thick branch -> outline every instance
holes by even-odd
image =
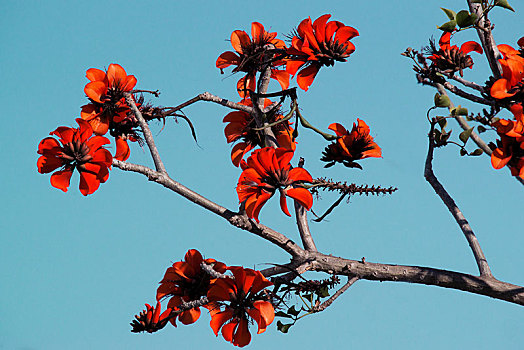
[[[199,101],[207,101],[212,102],[237,110],[246,112],[251,114],[252,107],[236,103],[211,94],[208,92],[204,92],[189,100],[175,107],[166,109],[165,112],[168,114],[173,113]]]
[[[454,289],[487,296],[517,304],[524,305],[524,287],[511,284],[499,281],[492,277],[488,276],[475,276],[456,272],[424,267],[383,264],[364,262],[326,255],[319,253],[310,253],[310,257],[315,257],[312,268],[313,270],[325,272],[332,274],[355,276],[361,279],[379,281],[405,282],[412,283],[430,285]]]
[[[341,295],[355,283],[359,278],[355,276],[352,277],[348,277],[348,279],[347,283],[343,286],[333,295],[327,300],[321,304],[312,308],[311,312],[317,313],[315,312],[320,312],[324,310],[328,307]]]
[[[158,183],[198,205],[222,217],[227,220],[233,225],[237,227],[250,232],[280,247],[293,256],[301,256],[303,251],[299,246],[286,236],[263,225],[250,220],[246,215],[242,215],[231,211],[215,203],[172,179],[166,174],[161,173],[144,166],[120,161],[113,159],[113,166],[120,168],[122,170],[136,172],[147,176],[149,180]]]
[[[304,249],[311,251],[318,251],[315,244],[308,224],[307,213],[305,209],[299,202],[295,200],[294,203],[295,212],[297,225]],[[298,165],[299,167],[303,167],[304,162],[304,158],[301,158]]]
[[[130,93],[126,93],[125,98],[127,103],[137,119],[140,126],[154,162],[156,170],[161,173],[167,174],[166,170],[160,156],[155,144],[154,139],[147,123],[140,112],[135,103],[133,97]]]
[[[467,220],[458,207],[455,202],[435,176],[432,167],[432,165],[434,146],[433,134],[435,123],[432,122],[431,129],[429,135],[429,146],[425,166],[424,174],[425,178],[430,184],[451,213],[457,223],[462,231],[472,251],[481,275],[482,276],[492,276],[489,266],[478,241]]]
[[[491,24],[487,17],[487,13],[483,15],[482,5],[477,3],[473,3],[471,0],[467,0],[470,12],[475,14],[479,18],[477,22],[477,28],[476,28],[484,53],[486,56],[491,70],[495,78],[498,79],[501,77],[501,67],[497,59],[500,57],[500,54],[493,38],[491,28]]]

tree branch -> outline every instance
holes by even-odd
[[[315,244],[308,224],[307,213],[305,209],[299,202],[295,200],[294,203],[295,213],[297,225],[304,249],[311,251],[318,251]],[[304,159],[302,157],[298,163],[298,167],[302,168],[304,163]]]
[[[501,74],[502,70],[497,58],[501,57],[500,53],[497,47],[493,38],[491,28],[491,24],[487,17],[487,13],[483,14],[482,4],[474,3],[470,0],[467,0],[468,5],[471,13],[473,13],[477,16],[478,20],[476,24],[476,28],[484,53],[486,56],[491,70],[495,78],[497,79],[501,78]]]
[[[217,204],[177,182],[170,178],[167,174],[158,172],[150,168],[140,165],[125,162],[113,159],[113,166],[125,171],[130,171],[139,173],[144,175],[151,181],[156,182],[198,205],[222,217],[230,222],[234,226],[252,233],[280,247],[294,257],[303,255],[303,249],[290,239],[284,235],[272,229],[251,220],[245,215],[233,212]]]
[[[125,98],[128,105],[134,114],[137,119],[140,126],[154,162],[156,170],[161,173],[167,174],[166,170],[160,156],[155,144],[154,139],[147,123],[140,112],[135,103],[132,94],[126,92]]]
[[[312,270],[326,272],[332,274],[351,276],[355,276],[360,279],[379,281],[405,282],[419,284],[430,285],[454,289],[487,296],[520,305],[524,305],[524,287],[502,282],[490,276],[476,276],[455,272],[425,267],[383,264],[356,261],[319,253],[310,253],[310,256],[316,258],[312,264]]]
[[[476,143],[478,147],[482,149],[487,155],[491,155],[492,151],[489,147],[478,134],[474,131],[472,131],[470,138]],[[454,117],[463,130],[467,130],[471,128],[467,121],[463,117],[459,115],[455,115]],[[445,90],[443,85],[439,83],[435,83],[434,85],[437,89],[441,95],[448,96]],[[453,109],[454,107],[453,103],[450,101],[449,110]]]
[[[432,165],[434,146],[433,134],[436,121],[432,121],[429,136],[429,143],[428,152],[425,164],[424,177],[430,184],[446,206],[459,226],[468,242],[473,254],[480,272],[480,276],[492,276],[489,266],[478,241],[467,220],[458,207],[453,199],[438,180],[433,172]]]
[[[250,113],[252,112],[252,107],[233,102],[214,95],[208,92],[204,92],[189,100],[175,107],[166,109],[166,114],[173,113],[181,109],[199,101],[204,101],[213,102],[233,109]]]
[[[458,75],[452,75],[451,78],[452,79],[462,84],[467,87],[471,88],[480,92],[483,93],[485,92],[485,88],[484,87],[477,84],[464,79]]]
[[[321,304],[317,306],[314,306],[311,310],[312,313],[315,313],[323,311],[328,307],[341,295],[355,283],[359,278],[355,276],[351,277],[348,277],[348,279],[347,283],[343,286],[333,295],[327,300]]]

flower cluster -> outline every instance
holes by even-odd
[[[264,135],[260,130],[256,130],[257,127],[255,119],[251,114],[243,111],[236,111],[228,113],[222,121],[228,123],[224,131],[228,143],[240,142],[236,143],[231,152],[231,158],[234,165],[238,167],[241,161],[247,153],[257,146],[262,147],[264,144]],[[280,114],[275,112],[267,115],[267,123],[274,124],[271,128],[276,138],[277,143],[282,147],[289,150],[294,151],[296,146],[292,136],[293,130],[290,125],[290,121],[277,122],[284,117]],[[248,106],[252,106],[251,99],[243,99],[240,103]],[[270,106],[271,101],[266,98],[264,102],[264,107]]]
[[[202,254],[193,248],[187,252],[183,261],[175,262],[172,267],[168,268],[157,292],[157,303],[155,308],[146,303],[146,310],[135,316],[135,320],[131,322],[132,332],[147,332],[152,333],[164,328],[169,321],[176,327],[176,318],[186,325],[196,322],[200,316],[200,307],[188,308],[187,303],[196,302],[208,309],[212,317],[210,325],[216,336],[221,328],[223,338],[237,346],[242,347],[250,343],[251,337],[248,326],[252,318],[258,325],[258,334],[264,332],[275,316],[274,309],[264,289],[272,284],[258,271],[237,266],[227,266],[213,259],[203,259]],[[161,312],[160,299],[171,297],[166,311]],[[204,269],[203,264],[210,265],[214,272]],[[230,270],[232,276],[222,274]]]
[[[222,273],[226,271],[226,265],[213,259],[203,259],[202,255],[196,249],[192,249],[187,252],[183,261],[175,262],[172,266],[168,268],[163,278],[157,291],[156,299],[159,301],[164,298],[169,298],[168,307],[176,310],[182,303],[198,299],[206,295],[210,286],[212,279],[208,273],[200,266],[204,263],[212,266],[215,271]],[[184,324],[190,324],[196,322],[200,316],[201,312],[199,306],[188,310],[185,310],[178,314],[178,319]],[[174,317],[169,320],[176,328],[176,317]]]
[[[345,62],[348,57],[355,51],[355,45],[349,41],[360,34],[357,30],[338,21],[328,21],[331,15],[327,14],[318,18],[312,23],[311,18],[304,19],[299,25],[294,36],[292,38],[291,46],[287,51],[289,57],[286,61],[286,71],[294,76],[299,71],[297,77],[297,83],[301,89],[307,91],[319,70],[323,66],[333,66],[335,61]]]
[[[495,169],[499,169],[505,166],[509,167],[512,175],[520,177],[524,179],[524,115],[523,111],[524,101],[524,36],[517,41],[521,50],[517,50],[508,45],[504,44],[498,45],[499,50],[503,56],[499,61],[502,68],[502,77],[494,82],[490,89],[490,95],[494,98],[501,101],[506,104],[514,116],[513,120],[502,119],[495,121],[492,125],[495,127],[500,139],[496,141],[496,148],[492,151],[491,160],[492,165]]]
[[[311,18],[304,19],[299,25],[291,40],[291,47],[287,47],[284,41],[276,38],[277,33],[270,33],[266,32],[263,25],[257,22],[252,22],[251,39],[245,31],[235,30],[231,36],[231,43],[235,51],[226,51],[219,56],[216,62],[216,67],[221,69],[234,65],[233,73],[241,71],[247,74],[238,81],[237,89],[241,97],[247,97],[246,91],[255,91],[257,86],[256,81],[256,72],[263,72],[266,67],[271,67],[271,78],[276,79],[284,90],[289,86],[289,75],[295,75],[298,70],[297,83],[301,89],[307,91],[319,70],[323,66],[333,66],[335,61],[345,62],[348,57],[355,51],[355,46],[349,41],[359,34],[357,30],[338,21],[328,21],[331,15],[326,14],[312,22]],[[285,70],[279,69],[285,65]]]
[[[90,103],[82,106],[81,116],[84,120],[88,121],[97,135],[105,135],[109,130],[116,139],[117,150],[115,155],[115,159],[122,160],[127,160],[130,154],[126,140],[136,141],[138,137],[130,130],[138,125],[125,100],[125,93],[131,92],[137,83],[137,79],[132,75],[127,75],[126,71],[119,64],[110,64],[106,72],[95,68],[87,69],[86,76],[90,82],[85,86],[84,91],[86,95],[90,100]]]
[[[139,138],[133,130],[138,125],[125,101],[125,93],[131,92],[135,86],[137,81],[134,76],[126,74],[125,70],[118,64],[110,64],[106,72],[93,68],[87,70],[86,75],[89,81],[83,90],[91,102],[81,108],[81,118],[76,119],[79,128],[60,127],[49,134],[59,137],[60,144],[56,139],[50,137],[44,138],[39,144],[37,153],[41,155],[37,162],[38,171],[43,174],[52,172],[59,168],[51,177],[51,185],[66,192],[69,186],[72,174],[75,169],[80,172],[80,192],[85,196],[98,190],[100,183],[107,182],[113,159],[122,160],[129,159],[130,151],[126,140],[135,141]],[[114,156],[102,146],[111,142],[104,136],[109,131],[115,137],[116,151]]]
[[[370,129],[364,121],[357,119],[357,123],[353,123],[353,128],[351,132],[347,131],[343,126],[337,123],[331,124],[328,128],[334,131],[337,136],[337,141],[327,146],[323,153],[321,160],[327,162],[326,167],[331,167],[337,162],[341,163],[347,167],[354,167],[362,169],[362,167],[354,161],[361,159],[372,157],[382,157],[381,149],[374,141],[372,136],[370,136]]]
[[[107,181],[112,162],[112,157],[109,151],[102,147],[110,142],[107,138],[100,136],[93,136],[93,131],[90,125],[85,121],[79,118],[76,120],[80,128],[73,128],[62,126],[49,134],[59,137],[58,141],[52,137],[45,138],[40,142],[37,153],[41,155],[37,162],[38,172],[44,174],[55,171],[51,177],[51,185],[65,192],[67,192],[70,183],[70,179],[75,169],[79,171],[80,175],[80,183],[79,188],[81,193],[85,196],[93,193],[98,189],[100,184]]]
[[[248,217],[253,219],[259,223],[258,215],[262,207],[273,195],[278,189],[280,193],[280,205],[282,210],[286,215],[291,216],[287,207],[286,196],[293,198],[305,208],[308,210],[312,207],[313,199],[311,193],[301,184],[312,181],[311,175],[304,169],[299,167],[295,168],[291,167],[290,162],[293,156],[294,152],[283,148],[276,148],[266,147],[261,149],[254,151],[247,161],[240,163],[243,171],[239,179],[237,187],[237,192],[240,203],[245,203],[245,207]]]
[[[483,53],[482,47],[477,42],[469,41],[462,44],[460,48],[455,45],[450,45],[451,33],[449,32],[444,32],[439,41],[439,49],[436,48],[433,41],[430,41],[430,45],[429,50],[431,55],[428,57],[432,62],[435,68],[437,68],[440,72],[452,75],[453,74],[458,71],[461,77],[463,75],[463,69],[473,67],[473,59],[468,55],[472,50],[481,54]]]
[[[276,39],[277,33],[270,33],[266,32],[263,25],[257,22],[253,22],[251,28],[251,39],[245,31],[235,30],[231,36],[231,43],[235,52],[227,51],[221,54],[216,61],[216,67],[220,69],[226,68],[233,64],[237,67],[233,69],[233,73],[240,71],[247,73],[237,82],[237,91],[241,97],[248,97],[247,91],[255,91],[257,86],[256,81],[256,73],[261,72],[267,67],[271,67],[271,78],[276,79],[284,90],[289,86],[289,74],[284,71],[277,68],[285,63],[279,58],[285,50],[286,46],[282,40]]]
[[[272,285],[261,273],[262,272],[236,266],[232,266],[227,269],[232,272],[234,278],[224,278],[216,280],[208,293],[208,299],[212,302],[216,302],[219,306],[211,312],[212,317],[210,325],[217,337],[220,329],[225,340],[231,342],[236,346],[242,347],[250,344],[251,336],[248,327],[250,318],[254,320],[258,326],[257,334],[263,333],[269,324],[273,322],[275,315],[273,306],[264,292],[263,294],[263,289]]]
[[[500,169],[507,165],[510,169],[513,176],[518,176],[524,180],[524,117],[522,104],[516,104],[509,108],[513,113],[515,117],[515,120],[509,120],[501,119],[493,123],[500,138],[497,142],[497,148],[493,150],[491,157],[492,166],[496,169]]]

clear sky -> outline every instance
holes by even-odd
[[[0,349],[83,349],[232,348],[231,344],[214,337],[206,314],[193,326],[168,327],[155,334],[131,334],[129,323],[145,304],[154,302],[156,288],[166,268],[192,248],[229,264],[264,269],[267,263],[286,263],[289,257],[282,251],[247,233],[140,176],[113,169],[107,182],[95,194],[85,198],[79,193],[77,176],[66,194],[50,186],[49,176],[36,173],[37,143],[59,125],[73,126],[85,101],[86,69],[118,63],[138,79],[137,88],[162,91],[154,103],[172,107],[205,91],[233,100],[239,99],[234,89],[238,76],[221,75],[214,62],[220,53],[231,49],[228,40],[233,29],[249,30],[251,21],[259,21],[281,37],[309,15],[314,19],[326,13],[360,31],[361,36],[353,40],[357,48],[347,63],[337,63],[334,69],[322,69],[309,91],[298,93],[304,116],[322,129],[337,121],[349,127],[359,117],[367,122],[384,158],[362,160],[364,171],[339,167],[323,170],[319,157],[326,142],[302,129],[298,154],[306,158],[306,167],[314,177],[325,176],[356,183],[399,187],[399,192],[387,197],[353,197],[348,205],[340,206],[324,224],[311,224],[320,251],[354,259],[365,257],[368,261],[437,267],[476,274],[476,265],[461,231],[422,177],[427,144],[426,109],[432,105],[434,90],[416,84],[410,62],[399,54],[409,46],[421,48],[431,36],[440,37],[436,27],[447,20],[440,6],[458,10],[465,8],[465,1],[244,1],[93,1],[85,2],[61,1],[3,1],[0,7],[1,70],[0,101],[2,106],[1,189],[3,203],[0,224]],[[519,306],[453,290],[409,284],[360,281],[323,313],[304,318],[284,336],[272,325],[263,335],[254,335],[250,349],[285,348],[318,349],[339,347],[353,349],[397,348],[402,349],[516,348],[524,343],[524,310]],[[522,185],[509,176],[509,170],[492,170],[488,157],[462,158],[454,147],[436,150],[435,171],[466,214],[481,243],[496,278],[524,286],[522,214]],[[222,117],[229,112],[220,106],[202,103],[184,109],[196,127],[199,144],[193,142],[186,123],[169,121],[160,133],[161,125],[151,125],[170,176],[234,211],[238,203],[235,186],[241,172],[229,162],[230,146],[224,141]],[[496,42],[514,45],[522,33],[524,2],[512,0],[516,13],[500,9],[493,12]],[[260,221],[298,240],[294,220],[282,214],[275,199],[262,210]],[[487,66],[474,52],[475,71],[466,70],[466,78],[482,83],[488,76]],[[130,162],[151,165],[148,153],[133,143]],[[320,213],[335,199],[327,194],[313,206]],[[455,103],[479,111],[470,102],[454,99]],[[459,36],[459,41],[476,39],[473,32]],[[452,124],[455,137],[460,128]]]

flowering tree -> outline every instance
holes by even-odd
[[[118,64],[110,64],[106,70],[91,68],[86,71],[88,82],[83,90],[90,102],[82,107],[77,128],[61,126],[39,143],[37,164],[39,173],[52,173],[50,180],[52,186],[67,192],[74,169],[80,172],[80,192],[86,196],[95,192],[109,177],[112,168],[139,173],[224,219],[234,226],[258,236],[284,250],[292,258],[288,264],[278,264],[261,271],[226,264],[210,258],[205,259],[199,251],[190,248],[182,260],[168,267],[157,291],[155,307],[148,305],[131,323],[133,332],[155,332],[171,324],[192,324],[200,318],[202,306],[210,313],[212,331],[237,346],[245,346],[252,340],[248,325],[254,321],[260,334],[278,317],[277,329],[285,333],[303,316],[323,311],[358,280],[398,281],[452,288],[524,305],[523,288],[496,279],[467,220],[432,170],[432,162],[435,148],[457,145],[461,156],[489,155],[494,169],[508,168],[517,181],[524,183],[524,37],[517,42],[518,47],[495,44],[488,13],[497,8],[512,9],[505,0],[468,1],[468,8],[457,12],[443,9],[450,20],[440,27],[443,33],[437,45],[433,40],[422,52],[409,48],[402,54],[415,62],[414,71],[419,82],[437,89],[433,105],[427,112],[429,125],[428,150],[424,175],[450,212],[468,241],[479,270],[479,276],[425,267],[383,264],[337,257],[318,251],[309,224],[308,211],[320,222],[350,196],[358,194],[374,195],[394,193],[397,188],[354,184],[323,177],[314,177],[306,169],[305,159],[292,159],[306,128],[328,142],[322,154],[326,169],[339,164],[362,170],[361,159],[382,157],[381,149],[370,134],[370,128],[363,120],[357,119],[350,130],[333,120],[326,131],[318,128],[304,118],[299,103],[299,90],[307,91],[314,82],[320,70],[348,60],[355,50],[354,40],[359,34],[357,30],[325,15],[313,20],[305,18],[285,41],[266,31],[262,24],[253,21],[250,34],[238,29],[231,34],[232,50],[218,55],[216,66],[220,70],[232,68],[233,73],[242,72],[236,86],[239,102],[233,102],[206,92],[175,107],[160,107],[147,102],[144,94],[158,95],[157,91],[137,90],[137,79]],[[150,121],[181,117],[187,121],[195,138],[196,133],[190,120],[182,111],[200,101],[217,103],[231,110],[224,118],[226,142],[234,144],[231,154],[232,165],[240,168],[236,190],[239,203],[239,210],[229,210],[170,178],[149,127]],[[301,244],[265,225],[271,220],[263,215],[262,208],[277,191],[283,214],[291,216],[287,201],[292,201]],[[464,77],[476,58],[486,57],[493,74],[482,84],[467,81]],[[131,153],[130,142],[145,145],[151,153],[155,169],[127,162]],[[338,192],[339,198],[319,215],[313,212],[314,194],[319,198],[320,191]],[[490,109],[476,114],[453,104],[448,92]],[[469,41],[457,46],[450,41],[460,42],[460,31],[477,30],[480,43]],[[447,119],[455,119],[463,130],[456,142],[447,128]],[[323,279],[313,280],[302,277],[307,270],[326,274]],[[496,133],[493,143],[487,143],[479,135],[490,129]],[[116,152],[113,156],[104,146],[110,143],[107,133],[114,139]],[[271,78],[279,83],[280,89],[269,92]],[[439,108],[448,108],[442,117],[430,115]],[[288,87],[294,77],[300,90]],[[476,145],[475,150],[468,149],[470,138]],[[513,116],[509,120],[501,117],[508,112]],[[348,280],[340,287],[342,277]]]

